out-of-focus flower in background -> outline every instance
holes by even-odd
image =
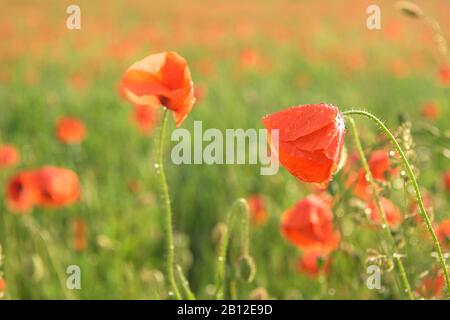
[[[260,194],[251,194],[247,199],[249,207],[250,213],[250,220],[252,224],[256,226],[264,224],[267,220],[268,216],[264,199]]]
[[[58,138],[62,143],[71,144],[75,144],[80,143],[86,138],[87,132],[85,125],[82,121],[74,117],[63,117],[58,120],[56,127],[56,133]]]
[[[33,206],[48,207],[54,208],[67,206],[78,201],[80,196],[79,183],[76,173],[68,169],[49,166],[45,166],[36,170],[22,171],[13,176],[9,181],[6,194],[8,206],[14,212],[26,212],[31,210]]]
[[[132,121],[143,135],[147,135],[152,133],[159,119],[159,116],[155,106],[143,105],[134,105],[132,114],[131,119]]]
[[[390,227],[395,228],[399,226],[403,220],[403,216],[401,212],[389,199],[382,197],[380,200],[381,205],[385,213],[387,221]],[[376,206],[375,201],[371,201],[368,205],[370,212],[370,216],[373,221],[378,224],[382,224],[383,223],[381,214]]]
[[[298,260],[297,269],[299,272],[313,278],[316,278],[322,274],[326,274],[329,270],[332,261],[329,256],[320,251],[312,251],[308,252],[305,252],[302,257]]]
[[[315,250],[326,253],[336,249],[339,244],[340,238],[339,232],[334,229],[333,222],[333,215],[329,206],[318,196],[312,194],[300,201],[293,207],[285,211],[282,216],[281,223],[281,232],[284,237],[292,243],[305,251],[310,251]]]
[[[20,155],[16,148],[14,146],[10,145],[0,145],[0,169],[16,165],[20,160]]]

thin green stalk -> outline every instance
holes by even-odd
[[[7,250],[7,242],[6,227],[5,210],[2,208],[0,208],[0,246],[2,250],[0,251],[3,256],[6,254]],[[3,257],[0,257],[0,261],[1,259]]]
[[[177,273],[181,283],[181,286],[183,290],[185,295],[186,295],[188,300],[195,300],[196,298],[193,292],[191,291],[188,280],[186,278],[183,273],[182,269],[180,265],[176,265],[176,267]]]
[[[62,262],[60,260],[50,247],[50,243],[54,243],[49,233],[41,231],[39,227],[35,222],[31,215],[25,215],[21,220],[21,221],[34,237],[38,237],[41,241],[41,246],[45,249],[48,261],[59,282],[66,299],[74,301],[75,297],[71,291],[67,289],[66,282],[62,273],[61,275],[61,270],[64,270]]]
[[[241,244],[243,253],[248,254],[249,249],[248,246],[248,223],[249,217],[247,200],[243,199],[237,199],[234,203],[231,209],[228,214],[221,243],[219,249],[217,260],[216,273],[216,289],[215,298],[219,300],[223,299],[224,295],[225,279],[225,273],[226,259],[229,240],[231,227],[235,216],[235,212],[238,211],[242,213],[242,221],[244,226],[244,230],[242,231]]]
[[[156,169],[159,175],[162,199],[165,214],[164,221],[164,228],[166,240],[166,272],[170,287],[176,299],[180,300],[181,298],[180,292],[176,283],[174,273],[174,247],[172,223],[172,216],[170,199],[168,187],[164,171],[163,160],[164,138],[166,127],[167,126],[168,110],[165,109],[161,126],[159,140]]]
[[[357,150],[359,154],[362,164],[366,174],[367,179],[371,187],[373,195],[377,209],[380,214],[382,218],[383,228],[390,243],[391,247],[395,251],[392,256],[398,268],[405,292],[410,300],[414,299],[411,291],[411,287],[406,274],[401,258],[397,255],[398,249],[391,231],[389,225],[384,208],[381,204],[380,197],[373,177],[368,163],[366,158],[360,141],[358,132],[353,118],[349,117],[348,118]]]
[[[449,273],[447,269],[445,261],[440,244],[432,225],[429,216],[426,211],[422,198],[418,184],[415,176],[404,152],[394,136],[384,124],[383,122],[369,112],[361,110],[350,110],[342,112],[345,115],[361,115],[366,117],[370,119],[377,124],[389,138],[391,142],[394,146],[400,156],[405,167],[412,184],[415,191],[416,199],[419,206],[421,215],[425,222],[429,233],[430,233],[436,251],[437,251],[442,270],[443,271],[447,288],[447,294],[450,294],[450,280]]]

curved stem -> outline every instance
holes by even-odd
[[[156,168],[159,175],[162,198],[163,205],[165,213],[164,222],[164,228],[166,240],[166,271],[169,284],[173,293],[177,299],[182,299],[174,275],[174,246],[173,239],[172,216],[169,192],[164,170],[163,161],[164,137],[167,124],[168,110],[166,109],[164,113],[160,131],[158,151]]]
[[[393,236],[389,226],[385,211],[381,203],[379,194],[377,189],[375,183],[373,176],[366,158],[362,147],[354,120],[350,116],[348,118],[355,142],[356,148],[358,152],[369,183],[370,184],[377,209],[380,214],[382,218],[383,228],[390,243],[391,248],[394,250],[394,254],[391,254],[398,268],[405,292],[410,300],[414,299],[411,291],[411,287],[406,274],[405,269],[401,260],[400,256],[397,254],[398,250]]]
[[[235,215],[236,210],[243,213],[242,217],[243,219],[242,224],[244,228],[241,239],[241,244],[243,252],[247,255],[249,250],[248,245],[249,220],[248,205],[246,200],[241,198],[235,201],[227,217],[226,225],[221,243],[219,248],[219,252],[217,260],[216,275],[216,289],[215,298],[219,300],[224,298],[225,270],[226,258],[230,232]]]
[[[195,294],[191,291],[188,280],[186,278],[183,273],[182,269],[180,265],[176,265],[176,267],[177,273],[181,283],[181,286],[183,290],[185,295],[186,295],[188,300],[195,300]]]
[[[444,275],[447,288],[447,294],[450,294],[450,278],[440,244],[425,208],[420,191],[417,180],[407,159],[405,154],[396,139],[383,122],[369,112],[361,110],[350,110],[342,112],[345,115],[361,115],[366,117],[370,119],[377,124],[389,138],[392,143],[400,156],[405,167],[414,189],[418,205],[419,205],[420,213],[426,224],[427,229],[430,234],[442,268]]]

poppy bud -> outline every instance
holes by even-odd
[[[248,255],[243,255],[245,256],[241,256],[238,262],[238,273],[240,278],[249,283],[252,282],[256,273],[256,265],[253,258],[252,257]]]

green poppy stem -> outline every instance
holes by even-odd
[[[176,299],[180,300],[181,296],[175,279],[174,262],[174,243],[173,239],[172,216],[170,198],[167,181],[164,170],[163,161],[164,137],[167,124],[168,110],[165,109],[160,130],[159,143],[157,157],[156,169],[159,176],[160,182],[162,201],[165,214],[164,219],[164,228],[166,240],[166,271],[169,284],[172,291]]]
[[[364,116],[368,118],[374,122],[388,137],[400,156],[403,163],[414,188],[417,202],[419,206],[421,216],[424,220],[429,233],[430,233],[435,249],[437,252],[440,264],[444,275],[447,288],[447,294],[450,294],[450,280],[449,273],[447,269],[445,261],[440,244],[432,225],[428,214],[427,214],[416,178],[409,163],[403,150],[392,133],[390,131],[384,124],[383,122],[369,112],[362,110],[350,110],[348,111],[344,111],[342,115],[359,115]]]
[[[180,280],[181,286],[184,292],[184,293],[188,300],[196,300],[195,294],[194,294],[190,288],[188,280],[186,278],[183,273],[182,269],[180,265],[176,265],[176,268],[178,276]]]
[[[241,198],[235,201],[227,216],[226,224],[220,245],[217,259],[216,274],[216,289],[215,298],[219,300],[223,299],[224,295],[225,279],[225,271],[227,252],[230,235],[230,232],[232,228],[236,213],[237,212],[241,213],[241,219],[240,224],[243,228],[242,232],[241,243],[242,248],[241,249],[243,254],[248,255],[249,251],[249,213],[248,204],[246,200]]]
[[[377,209],[380,214],[382,218],[383,228],[390,243],[391,247],[395,252],[392,256],[398,268],[404,289],[409,299],[412,300],[414,299],[411,291],[411,287],[406,274],[404,266],[399,255],[397,254],[398,250],[393,236],[389,226],[385,211],[381,203],[379,194],[376,188],[375,182],[371,171],[363,150],[358,133],[355,122],[352,117],[348,117],[348,118],[357,150],[359,154],[363,167],[365,171],[366,177],[371,187],[373,195]]]

